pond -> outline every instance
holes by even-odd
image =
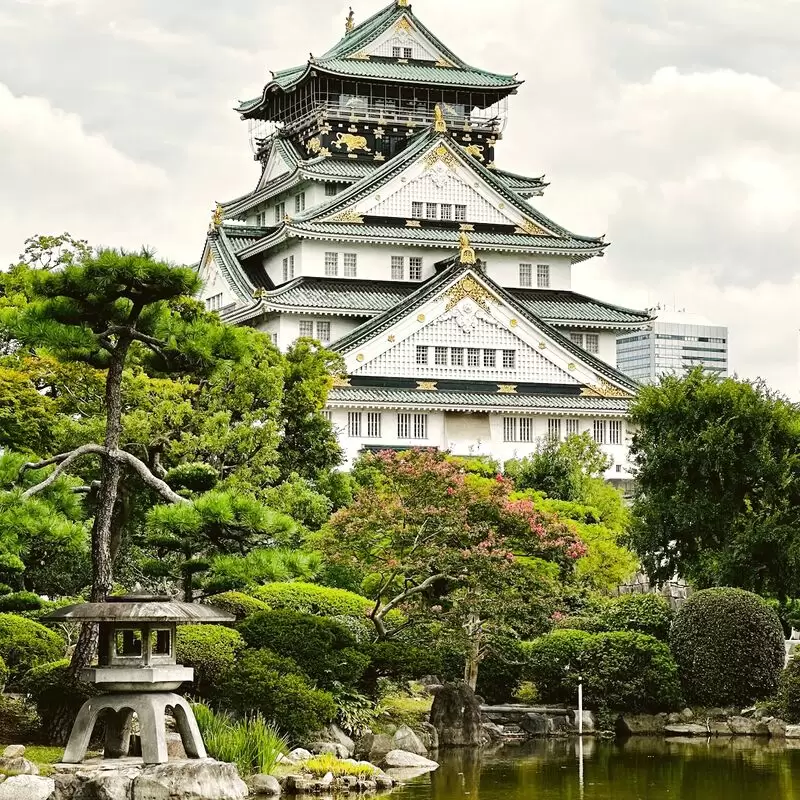
[[[481,753],[455,752],[443,754],[439,771],[409,783],[391,794],[393,800],[597,800],[800,800],[800,740],[794,749],[792,742],[736,738],[666,740],[636,737],[623,742],[583,738],[583,767],[581,771],[578,740],[542,740]]]

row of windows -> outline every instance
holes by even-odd
[[[299,336],[306,338],[315,338],[322,343],[329,343],[331,340],[331,323],[324,321],[301,320],[299,324]]]
[[[382,414],[378,412],[370,412],[365,414],[361,412],[348,412],[347,435],[351,438],[382,438]],[[408,440],[423,440],[428,438],[428,414],[420,414],[402,413],[397,415],[397,438]]]
[[[291,255],[284,258],[282,263],[283,273],[283,282],[286,282],[295,278],[295,255]]]
[[[570,340],[575,344],[584,349],[590,353],[599,353],[599,334],[570,333]]]
[[[223,294],[220,293],[205,299],[205,303],[206,309],[210,311],[217,311],[221,309],[222,305]]]
[[[531,443],[535,441],[533,423],[533,419],[529,417],[505,417],[503,421],[503,428],[504,442],[516,442]],[[595,443],[608,445],[621,445],[623,441],[623,422],[619,420],[593,420],[592,435]],[[578,435],[580,431],[580,421],[576,419],[566,419],[552,418],[547,420],[547,439],[559,441],[565,436]]]
[[[402,47],[394,46],[392,49],[392,54],[394,58],[398,58],[411,59],[413,55],[413,48],[409,47]]]
[[[722,338],[674,335],[664,334],[656,334],[655,338],[657,339],[674,340],[690,342],[727,343],[727,340]]]
[[[406,258],[402,256],[391,256],[391,279],[401,281],[405,280],[406,272]],[[422,279],[423,261],[421,257],[408,257],[408,280],[413,281],[418,281]]]
[[[325,277],[338,277],[339,273],[339,268],[340,254],[336,252],[325,252]],[[342,255],[344,277],[348,277],[353,278],[357,277],[357,254],[353,253],[343,253]]]
[[[525,288],[529,288],[533,286],[533,265],[528,263],[519,264],[519,282],[521,287]],[[537,270],[536,274],[537,278],[537,288],[550,288],[550,269],[549,265],[537,265]]]
[[[492,349],[468,348],[417,346],[416,351],[416,365],[421,366],[427,366],[431,364],[437,366],[468,367],[475,368],[482,367],[492,369],[497,368],[499,362],[504,369],[516,369],[516,350],[505,350],[499,351]],[[431,351],[433,351],[433,361],[431,362]],[[498,360],[498,351],[501,355]]]
[[[449,221],[466,221],[467,217],[467,205],[425,202],[415,202],[412,201],[411,218],[436,220],[439,219]]]
[[[338,277],[341,263],[343,270],[343,276],[349,278],[356,278],[358,270],[358,257],[356,253],[325,252],[324,257],[324,273],[326,277]],[[423,274],[423,259],[418,257],[391,256],[391,280],[403,281],[407,279],[411,281],[421,281]],[[287,282],[295,277],[295,256],[291,255],[284,258],[282,263],[283,271],[283,281]]]

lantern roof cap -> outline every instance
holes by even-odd
[[[178,601],[167,595],[157,595],[142,593],[123,596],[108,596],[105,603],[84,603],[67,606],[53,611],[41,618],[42,622],[99,622],[110,623],[117,622],[194,624],[235,622],[235,616],[212,605],[203,605]]]

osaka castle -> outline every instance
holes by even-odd
[[[462,455],[488,455],[502,461],[531,453],[543,440],[587,431],[614,460],[608,478],[627,479],[627,411],[637,384],[615,368],[617,335],[649,326],[650,314],[614,305],[571,291],[572,265],[605,254],[604,238],[575,234],[538,211],[534,202],[548,188],[543,179],[506,171],[501,152],[509,98],[521,90],[521,79],[469,66],[421,22],[407,0],[397,0],[358,25],[350,12],[342,39],[323,55],[311,55],[303,65],[274,72],[260,95],[235,109],[248,123],[260,174],[256,186],[243,196],[216,206],[199,269],[204,285],[201,299],[231,324],[252,326],[269,334],[282,350],[300,337],[312,337],[342,355],[347,373],[335,379],[326,411],[338,433],[349,463],[363,450],[430,446]]]

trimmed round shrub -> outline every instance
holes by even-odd
[[[208,597],[204,602],[209,605],[215,606],[235,616],[238,622],[256,613],[270,610],[270,606],[258,599],[244,593],[235,591],[230,591]]]
[[[58,661],[40,664],[34,667],[25,675],[22,685],[24,692],[29,695],[35,705],[42,723],[42,728],[46,736],[56,722],[62,728],[67,721],[71,725],[80,708],[86,700],[99,694],[95,686],[72,676],[70,672],[70,660],[63,659]],[[62,718],[66,712],[67,718]]]
[[[193,691],[203,697],[216,697],[220,676],[233,666],[239,654],[245,647],[245,642],[236,630],[217,625],[186,625],[178,627],[176,645],[176,655],[178,663],[194,669]]]
[[[40,610],[45,602],[39,596],[31,592],[23,591],[0,596],[0,612],[31,612]]]
[[[605,628],[599,616],[595,615],[584,614],[580,615],[573,615],[564,617],[556,621],[555,626],[556,630],[574,630],[595,633],[604,632]]]
[[[322,686],[329,687],[338,682],[349,686],[358,683],[369,663],[369,657],[355,649],[356,640],[346,628],[333,620],[287,610],[259,612],[240,623],[239,630],[247,644],[254,649],[267,649],[296,662],[300,669]]]
[[[681,700],[681,689],[677,666],[667,645],[654,637],[643,634],[630,632],[612,632],[591,635],[584,645],[581,669],[587,703],[594,706],[629,711],[652,711],[671,710],[679,707]]]
[[[675,616],[670,633],[670,645],[679,669],[679,673],[687,702],[707,706],[745,705],[775,694],[785,658],[783,631],[776,613],[761,597],[743,590],[728,588],[713,588],[699,591],[692,595]]]
[[[264,602],[273,609],[283,609],[322,616],[345,616],[366,617],[375,605],[366,597],[341,589],[337,589],[298,581],[286,583],[269,583],[253,591],[253,596]]]
[[[247,651],[223,676],[220,683],[220,698],[225,707],[242,714],[250,714],[254,711],[259,711],[267,718],[271,720],[296,743],[310,733],[321,729],[335,718],[337,710],[332,694],[314,688],[307,677],[300,673],[297,665],[290,659],[283,658],[267,650]]]
[[[369,659],[369,664],[364,677],[365,688],[372,693],[376,689],[378,678],[388,678],[396,683],[402,683],[429,675],[440,675],[442,668],[442,660],[439,652],[426,648],[389,640],[363,645],[361,649]]]
[[[660,595],[652,594],[627,594],[614,600],[599,613],[599,621],[601,628],[606,631],[626,631],[643,633],[663,641],[668,640],[673,613],[668,601]]]
[[[11,614],[0,613],[0,657],[9,669],[8,682],[10,686],[17,686],[23,675],[30,669],[40,664],[57,661],[65,654],[65,643],[58,634],[35,621]]]
[[[792,724],[800,723],[800,659],[795,654],[790,660],[780,677],[778,697],[781,717]]]
[[[526,658],[525,649],[519,640],[509,636],[493,636],[488,644],[488,651],[480,664],[476,692],[490,704],[499,704],[511,701],[521,681]]]
[[[522,671],[522,679],[532,682],[536,687],[543,701],[560,703],[573,702],[577,691],[578,676],[585,647],[593,635],[583,631],[573,630],[558,630],[530,642],[522,643],[526,663]]]

